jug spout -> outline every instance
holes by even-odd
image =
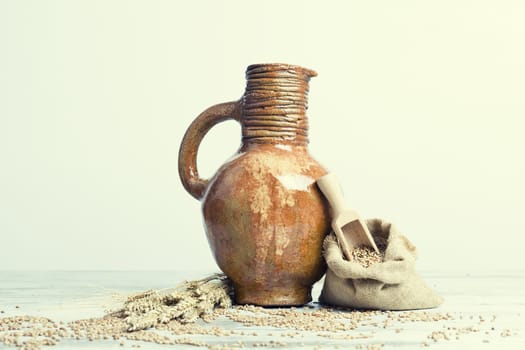
[[[317,76],[317,72],[311,69],[310,69],[296,65],[280,63],[263,63],[261,64],[252,64],[247,67],[247,75],[249,71],[250,72],[272,72],[285,71],[301,73],[309,77],[313,77]]]

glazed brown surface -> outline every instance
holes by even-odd
[[[207,237],[218,265],[234,282],[236,303],[269,306],[301,305],[311,301],[311,287],[325,272],[325,265],[321,253],[323,239],[329,230],[329,219],[327,206],[315,183],[316,179],[325,174],[326,170],[309,155],[307,148],[308,143],[306,110],[307,106],[308,80],[316,73],[301,67],[279,64],[249,66],[247,72],[247,85],[245,93],[239,102],[219,105],[202,113],[189,128],[182,143],[179,155],[179,170],[184,187],[195,197],[201,199]],[[237,154],[222,166],[209,182],[198,177],[195,160],[200,140],[213,125],[228,118],[239,120],[242,126],[243,144]]]

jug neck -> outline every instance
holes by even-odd
[[[241,120],[243,144],[256,143],[288,144],[295,145],[308,145],[308,123],[306,115],[309,83],[310,78],[316,76],[316,72],[302,67],[284,64],[257,64],[248,66],[246,73],[247,82],[245,92],[242,98],[242,116]]]

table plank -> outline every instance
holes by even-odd
[[[336,334],[300,331],[292,337],[292,330],[269,326],[261,327],[243,325],[224,318],[212,322],[209,326],[218,327],[235,332],[226,338],[207,335],[191,335],[185,337],[214,346],[238,348],[242,343],[247,349],[259,344],[280,348],[322,349],[343,348],[421,349],[427,347],[449,349],[465,348],[488,349],[525,349],[524,323],[525,301],[525,272],[518,271],[489,273],[473,272],[428,271],[421,274],[425,279],[446,300],[438,309],[418,313],[434,313],[438,315],[448,315],[449,319],[430,322],[406,322],[403,318],[406,312],[380,313],[354,330]],[[64,322],[86,318],[103,316],[109,308],[118,306],[126,295],[139,291],[172,287],[186,279],[194,279],[210,274],[205,272],[155,271],[100,271],[71,272],[65,271],[29,272],[0,271],[0,317],[23,315],[41,316]],[[59,342],[56,348],[74,349],[79,348],[134,348],[138,345],[143,349],[162,348],[157,344],[126,340],[123,347],[117,341],[111,340],[91,342],[84,340],[67,339]],[[362,334],[367,338],[357,339],[335,339]],[[319,282],[314,289],[314,297],[318,296],[322,286]],[[450,338],[433,341],[432,335],[436,338]],[[182,348],[195,348],[191,346],[177,345]],[[0,350],[9,348],[0,344]],[[382,327],[388,319],[387,328]],[[314,303],[314,309],[320,307]]]

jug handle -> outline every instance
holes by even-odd
[[[240,121],[240,115],[241,105],[240,100],[218,104],[210,107],[201,113],[189,126],[182,140],[179,152],[178,164],[179,176],[186,191],[199,200],[204,196],[209,180],[200,178],[197,167],[197,155],[199,146],[202,140],[207,133],[214,125],[227,120],[232,120]]]

